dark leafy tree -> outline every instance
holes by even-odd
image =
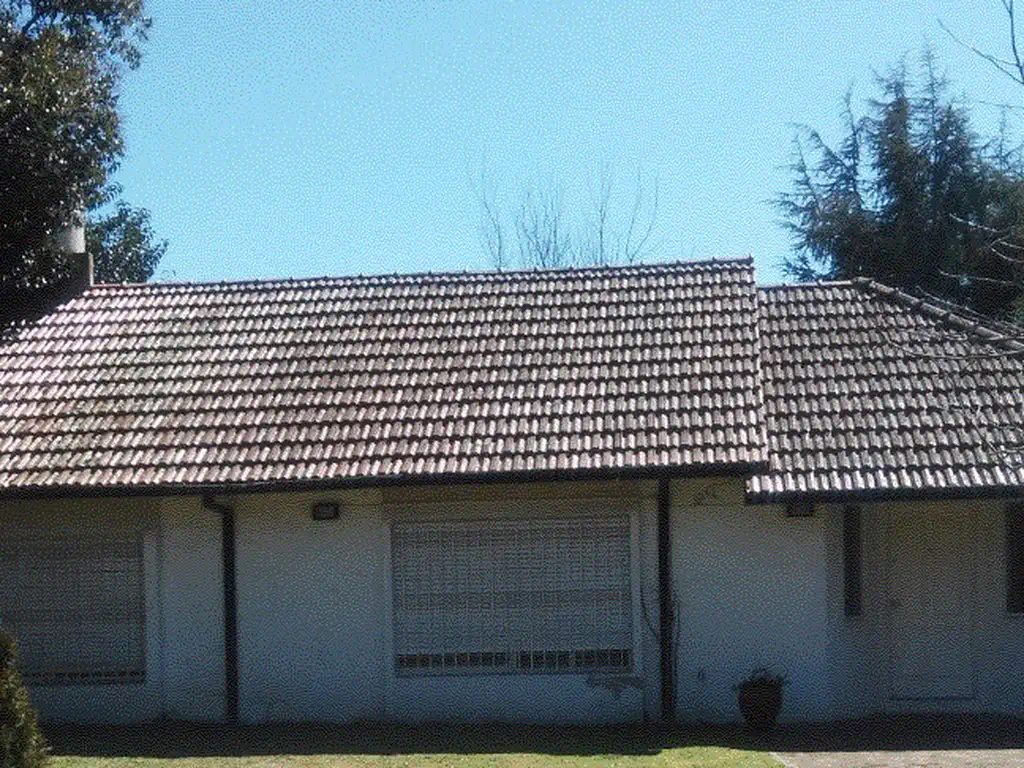
[[[785,262],[786,271],[799,279],[841,279],[866,275],[905,289],[916,289],[967,304],[988,315],[1010,312],[1024,290],[1019,261],[994,257],[992,249],[997,232],[1004,252],[1015,254],[1024,244],[1024,183],[1019,164],[1003,142],[982,142],[973,132],[966,108],[949,97],[947,84],[937,71],[933,57],[926,53],[918,83],[900,66],[878,80],[880,97],[870,102],[867,115],[857,116],[847,95],[844,110],[845,131],[842,140],[834,149],[814,129],[803,129],[796,142],[792,190],[777,197],[776,204],[794,240],[794,254]]]
[[[55,246],[55,236],[80,212],[85,212],[88,238],[101,280],[145,280],[151,275],[165,247],[153,239],[148,213],[116,200],[121,190],[110,180],[125,152],[118,111],[119,84],[125,71],[137,66],[150,22],[144,15],[142,0],[0,0],[0,291],[10,298],[57,282],[67,268]]]
[[[95,272],[98,279],[104,282],[143,282],[153,274],[166,249],[166,242],[157,241],[151,227],[148,210],[133,207],[120,200],[112,212],[91,218],[87,230],[86,250],[93,255]]]

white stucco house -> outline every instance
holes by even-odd
[[[1022,347],[1001,328],[867,281],[757,288],[749,260],[554,271],[419,275],[200,284],[97,285],[6,334],[0,345],[0,625],[19,636],[33,701],[50,720],[137,721],[161,717],[208,721],[375,720],[597,722],[736,719],[734,684],[758,666],[788,675],[783,718],[821,720],[880,712],[931,711],[1022,712],[1024,699],[1024,473],[1014,428],[1024,423]]]

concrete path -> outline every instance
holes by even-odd
[[[889,716],[818,725],[783,727],[772,738],[771,749],[774,756],[788,768],[1024,768],[1024,720],[989,716]]]

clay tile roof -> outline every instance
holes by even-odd
[[[408,478],[455,478],[499,475],[639,472],[702,468],[751,469],[764,463],[757,329],[757,296],[751,262],[735,261],[555,271],[389,276],[234,283],[97,286],[22,329],[0,347],[0,494],[113,489],[296,486]]]
[[[1019,342],[1020,330],[982,322],[963,313],[866,281],[774,287],[760,290],[761,354],[770,468],[749,480],[749,496],[762,500],[802,494],[863,496],[947,491],[966,492],[1024,488],[1024,346]]]

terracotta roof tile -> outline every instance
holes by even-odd
[[[700,465],[752,465],[763,461],[756,290],[750,260],[739,261],[538,272],[391,276],[236,283],[97,286],[22,330],[0,349],[0,493],[53,489],[295,482],[308,483],[490,473],[653,470]]]
[[[748,487],[754,499],[770,499],[798,493],[835,494],[961,492],[1024,487],[1024,346],[1012,340],[1021,330],[980,324],[955,312],[866,281],[776,287],[760,290],[761,356],[770,470],[753,476]]]
[[[0,348],[0,494],[142,487],[318,483],[525,473],[656,471],[702,467],[751,468],[750,497],[766,501],[800,493],[842,495],[1022,488],[1024,468],[1005,453],[1024,420],[1024,353],[1001,337],[1005,329],[976,324],[944,309],[867,282],[806,285],[755,290],[750,261],[539,272],[393,276],[238,283],[99,286],[20,331]]]

